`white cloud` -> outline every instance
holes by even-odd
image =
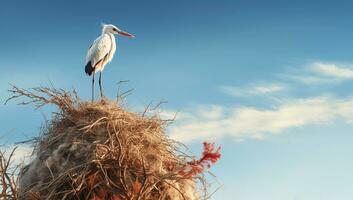
[[[223,107],[218,105],[210,105],[208,106],[199,106],[197,110],[197,115],[203,116],[204,118],[211,119],[217,119],[221,117],[222,117],[223,113]],[[186,115],[184,114],[183,114],[184,116]]]
[[[284,101],[278,101],[275,106],[269,105],[272,109],[263,109],[256,107],[223,106],[221,105],[203,106],[181,114],[182,118],[177,118],[176,124],[170,128],[172,138],[185,142],[190,142],[196,140],[214,140],[228,136],[232,137],[236,141],[241,141],[247,138],[264,139],[271,134],[281,134],[292,128],[309,125],[333,123],[336,120],[341,120],[348,123],[353,123],[353,98],[349,99],[341,99],[337,97],[329,96],[316,96],[318,97],[288,99]],[[268,95],[284,91],[288,86],[292,90],[298,89],[303,90],[303,86],[298,86],[297,83],[301,83],[310,85],[314,84],[318,85],[325,84],[337,84],[349,79],[353,79],[353,67],[319,62],[313,62],[308,65],[298,68],[280,75],[280,78],[287,81],[278,82],[275,84],[263,84],[251,85],[244,87],[221,86],[220,89],[223,93],[234,96],[247,97],[258,95]],[[325,91],[325,93],[331,93],[331,91]]]
[[[319,62],[314,62],[309,64],[290,71],[282,74],[278,74],[279,77],[283,79],[297,82],[309,85],[333,84],[338,84],[345,80],[353,79],[353,67],[349,66],[345,66],[336,64],[332,64]]]
[[[312,65],[313,70],[325,75],[340,79],[352,79],[353,77],[353,69],[349,67],[344,66],[340,66],[333,64],[329,64],[321,63],[317,62]]]
[[[353,122],[353,113],[352,109],[353,103],[353,99],[349,99],[341,100],[337,98],[325,96],[312,98],[292,100],[282,104],[273,109],[262,109],[251,107],[236,108],[219,106],[203,107],[203,112],[198,111],[194,114],[188,113],[192,117],[181,119],[177,119],[177,123],[170,128],[171,137],[179,141],[186,142],[209,140],[216,140],[226,136],[230,136],[239,141],[246,138],[263,139],[270,134],[280,134],[289,129],[302,126],[316,124],[325,124],[340,119],[349,122]],[[218,113],[213,117],[209,117],[204,113]]]
[[[256,93],[261,94],[271,93],[280,91],[284,89],[284,87],[279,85],[270,85],[266,86],[257,86],[254,88]]]
[[[280,77],[297,82],[299,82],[308,85],[313,85],[313,84],[317,85],[324,84],[329,84],[336,83],[339,81],[336,79],[325,77],[323,77],[315,75],[295,75],[281,74]]]
[[[264,85],[247,86],[249,87],[240,88],[229,86],[221,86],[220,89],[222,92],[228,94],[228,95],[244,97],[247,96],[260,95],[264,95],[279,92],[284,90],[285,88],[284,86],[277,84],[262,84]]]

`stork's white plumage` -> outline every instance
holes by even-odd
[[[116,43],[114,34],[118,34],[132,38],[135,36],[127,32],[121,30],[113,25],[109,24],[107,25],[103,25],[102,33],[93,43],[90,47],[87,53],[86,60],[85,72],[90,76],[92,75],[92,102],[94,98],[94,74],[100,71],[99,82],[101,97],[103,97],[101,82],[101,75],[104,68],[108,63],[112,60],[116,50]]]

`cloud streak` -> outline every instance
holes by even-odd
[[[290,73],[285,73],[280,76],[285,81],[279,81],[275,84],[270,84],[263,80],[263,84],[251,85],[244,87],[221,86],[220,91],[231,96],[242,97],[253,97],[257,95],[270,96],[280,93],[284,99],[279,101],[273,102],[266,109],[255,106],[235,106],[236,104],[228,106],[221,105],[201,106],[187,112],[182,112],[177,115],[177,122],[174,127],[170,127],[171,137],[179,141],[186,142],[221,139],[225,137],[233,138],[236,140],[243,140],[248,138],[257,139],[264,139],[269,136],[275,134],[282,134],[291,129],[311,125],[322,125],[340,120],[349,123],[353,122],[353,98],[340,98],[333,95],[318,95],[313,97],[295,97],[285,96],[297,88],[303,91],[303,86],[297,83],[319,86],[326,84],[337,84],[347,80],[353,79],[353,69],[348,66],[318,62],[314,62]],[[325,94],[333,92],[331,91],[324,91]],[[287,92],[287,88],[292,89]]]
[[[351,108],[353,105],[353,99],[349,99],[341,100],[334,97],[325,96],[315,97],[316,98],[298,99],[292,100],[282,104],[273,109],[261,109],[254,107],[244,107],[236,108],[220,106],[212,106],[208,109],[205,105],[202,112],[197,111],[190,113],[184,113],[183,116],[189,116],[180,119],[178,124],[174,125],[170,130],[172,138],[183,142],[188,142],[208,140],[217,140],[229,136],[237,140],[242,140],[248,138],[259,139],[263,139],[272,134],[280,134],[289,129],[303,126],[316,124],[316,125],[329,123],[334,121],[340,119],[346,122],[353,122],[353,112]],[[212,112],[211,117],[206,115]]]
[[[279,92],[284,90],[286,88],[282,85],[276,84],[261,84],[263,85],[258,84],[260,85],[251,86],[240,88],[229,86],[222,86],[220,87],[220,91],[224,93],[232,96],[243,97],[258,95],[266,95]]]
[[[352,69],[348,67],[335,65],[336,64],[327,64],[316,62],[318,63],[314,63],[312,67],[314,71],[315,71],[324,75],[329,76],[340,79],[352,79],[353,77],[353,69]]]
[[[310,64],[303,68],[300,68],[300,71],[296,71],[289,73],[280,74],[279,76],[284,79],[293,81],[308,85],[312,85],[313,84],[317,85],[328,84],[335,84],[340,83],[343,81],[353,79],[353,68],[349,66],[345,66],[336,64],[329,63],[315,62]]]

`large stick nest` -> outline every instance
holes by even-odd
[[[199,183],[203,183],[202,173],[197,176],[187,177],[180,172],[184,170],[190,157],[180,151],[179,145],[167,137],[164,132],[165,126],[168,122],[159,118],[158,115],[148,116],[143,113],[139,114],[127,111],[115,102],[104,99],[98,102],[89,102],[80,100],[76,93],[42,87],[31,90],[24,90],[14,86],[10,91],[14,96],[10,98],[26,97],[28,101],[24,101],[20,104],[33,103],[37,108],[49,104],[54,104],[59,108],[43,131],[42,135],[35,140],[34,159],[27,166],[23,167],[19,176],[19,199],[40,200],[73,199],[94,200],[106,199],[119,200],[156,200],[160,199],[173,200],[195,200],[206,194],[199,194],[205,192]]]

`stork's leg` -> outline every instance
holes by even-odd
[[[100,90],[101,98],[103,98],[103,92],[102,88],[101,79],[102,72],[100,72],[99,80],[99,84]]]
[[[93,71],[92,80],[92,103],[94,100],[94,77],[95,73]]]

